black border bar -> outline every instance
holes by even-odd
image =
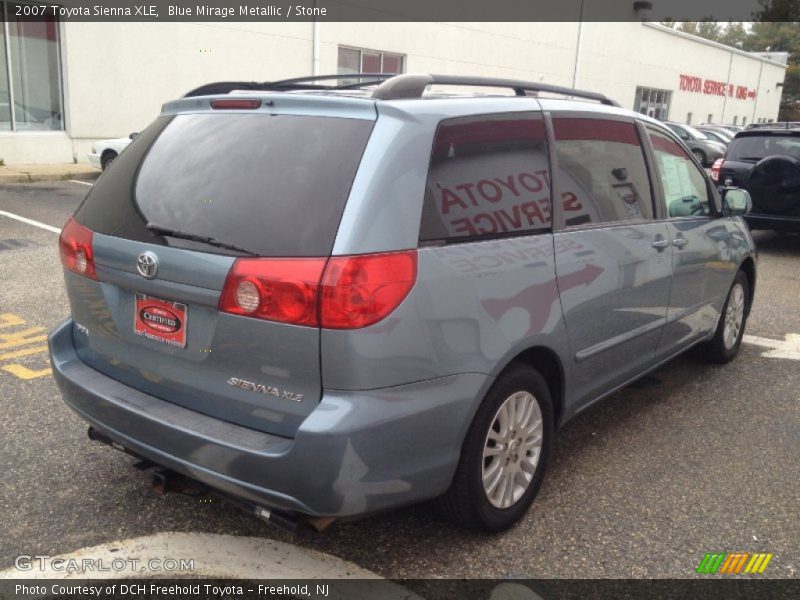
[[[673,21],[800,21],[800,4],[795,0],[236,0],[136,0],[24,0],[20,2],[8,2],[8,19],[31,20],[54,17],[63,21],[120,22],[174,22],[189,21],[212,22],[312,22],[435,22],[444,21],[467,22],[568,22]]]

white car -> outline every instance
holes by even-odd
[[[102,140],[95,143],[92,146],[91,152],[87,154],[88,160],[92,166],[105,170],[118,155],[121,151],[125,149],[139,133],[131,133],[128,137]]]

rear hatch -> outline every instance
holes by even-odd
[[[722,185],[740,187],[749,190],[753,203],[752,214],[800,216],[800,169],[797,164],[800,160],[800,132],[754,130],[738,134],[731,144],[721,166],[718,182]]]
[[[285,95],[257,110],[211,110],[207,99],[191,99],[200,112],[164,115],[142,132],[99,179],[74,216],[75,227],[89,229],[96,280],[66,270],[67,288],[75,324],[74,337],[80,358],[95,369],[154,396],[227,421],[279,435],[292,436],[303,419],[319,402],[321,391],[318,325],[293,314],[298,287],[278,282],[274,296],[264,302],[284,303],[276,321],[220,310],[221,296],[235,293],[225,284],[234,265],[256,258],[279,279],[298,283],[330,256],[341,216],[375,119],[374,105],[360,100],[362,109],[337,114],[335,105],[327,111],[301,104],[309,114],[281,114],[278,105],[292,102]]]

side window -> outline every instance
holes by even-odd
[[[540,115],[533,113],[506,113],[457,118],[442,121],[436,132],[427,180],[419,241],[467,241],[472,238],[547,232],[551,226],[549,167],[545,127]]]
[[[635,125],[627,122],[592,118],[555,118],[553,122],[558,160],[560,190],[563,200],[564,221],[566,226],[627,221],[649,220],[653,218],[653,208],[649,179],[642,149]]]
[[[659,172],[662,196],[665,204],[666,214],[670,217],[676,217],[706,215],[710,214],[710,208],[707,183],[705,177],[681,146],[668,136],[655,130],[648,128],[648,132],[654,149],[655,161]]]

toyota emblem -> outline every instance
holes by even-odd
[[[152,279],[156,276],[158,269],[158,260],[155,254],[148,251],[139,255],[136,263],[139,274],[148,279]]]

